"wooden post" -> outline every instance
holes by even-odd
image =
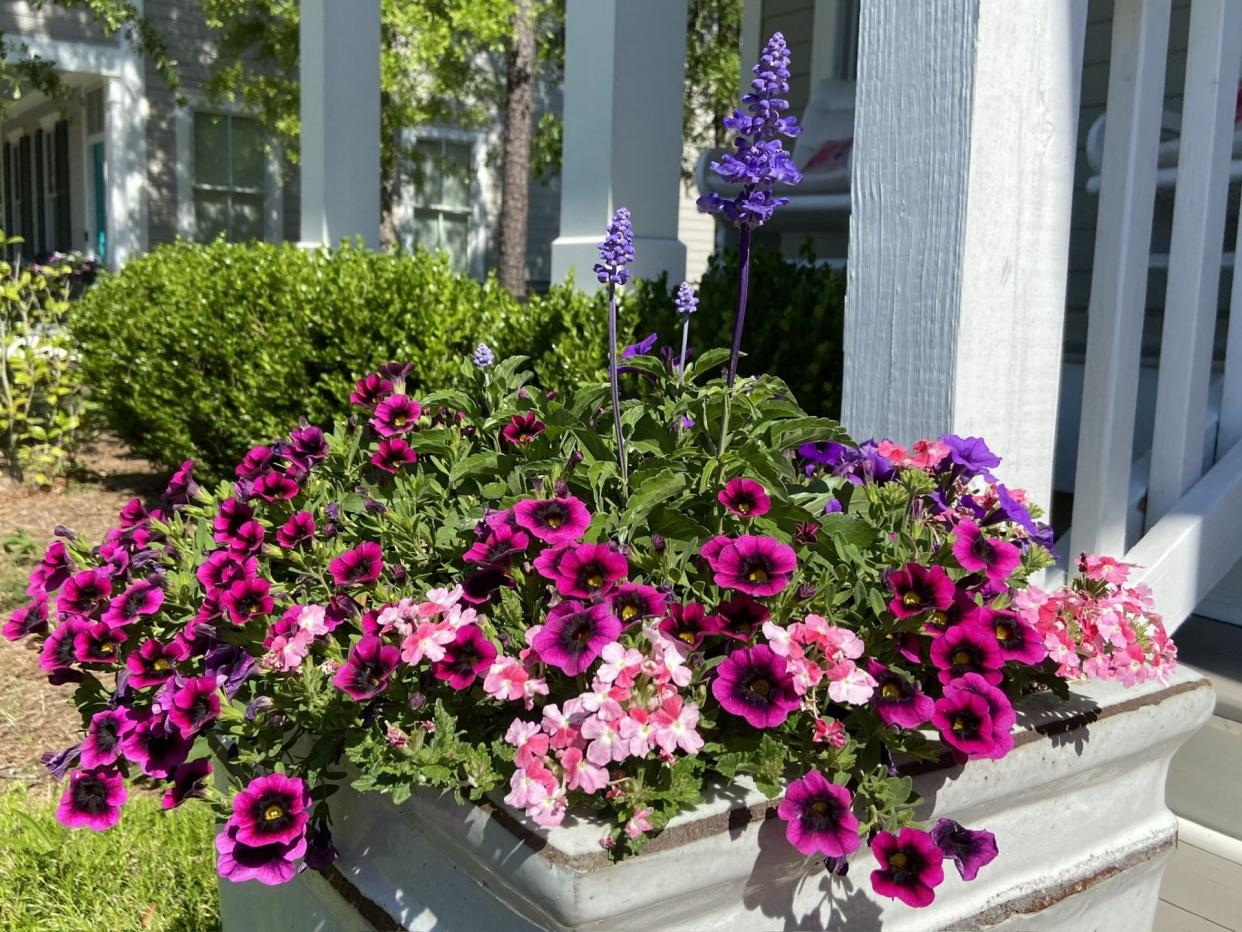
[[[380,202],[380,0],[301,0],[300,36],[301,200],[301,240],[308,244],[337,244],[341,239],[361,235],[368,246],[378,247]]]
[[[1045,504],[1050,498],[1061,354],[1082,51],[1087,6],[1074,0],[1028,0],[1000,3],[959,0],[930,4],[872,0],[862,5],[846,309],[843,421],[857,439],[886,436],[905,442],[950,432],[984,436],[1004,461],[1001,478]]]
[[[682,116],[687,0],[568,0],[566,11],[564,118],[560,234],[552,245],[552,279],[559,282],[572,272],[577,286],[593,292],[598,286],[591,271],[606,225],[616,207],[628,207],[632,215],[636,258],[631,267],[636,277],[649,278],[666,271],[674,283],[685,277],[686,248],[678,239],[678,212],[682,138]]]

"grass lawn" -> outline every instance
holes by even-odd
[[[54,784],[39,760],[43,751],[60,750],[80,739],[80,719],[71,701],[72,689],[50,687],[27,646],[0,640],[0,932],[121,932],[125,930],[211,930],[219,927],[211,811],[193,804],[163,813],[158,794],[132,793],[118,826],[104,833],[65,829],[53,817],[62,788]],[[24,601],[25,579],[59,523],[71,528],[97,543],[127,499],[148,496],[162,486],[162,476],[115,444],[104,441],[84,450],[84,476],[46,493],[0,484],[0,617]]]
[[[178,930],[194,932],[219,928],[219,908],[211,842],[214,830],[209,809],[191,804],[165,814],[155,794],[132,796],[117,827],[105,832],[66,829],[53,819],[57,797],[16,786],[0,794],[0,931],[9,932],[48,930],[95,932],[118,930]]]

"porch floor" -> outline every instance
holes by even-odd
[[[1236,840],[1242,837],[1242,627],[1193,616],[1175,634],[1181,661],[1207,675],[1217,693],[1215,716],[1176,755],[1170,770],[1167,794],[1170,807],[1180,816]],[[1242,932],[1242,864],[1227,851],[1211,852],[1182,838],[1165,874],[1154,928],[1155,932]]]

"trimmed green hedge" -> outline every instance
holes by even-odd
[[[227,474],[251,445],[281,435],[303,415],[323,425],[339,414],[353,379],[392,359],[414,362],[414,387],[450,385],[461,357],[483,340],[501,355],[528,354],[542,383],[552,389],[601,372],[605,366],[606,320],[603,302],[564,285],[522,304],[493,280],[479,282],[453,273],[444,257],[426,254],[398,255],[353,248],[307,251],[292,245],[214,243],[206,246],[183,243],[162,247],[128,264],[120,275],[103,277],[74,309],[73,325],[94,402],[106,423],[137,451],[158,462],[174,464],[191,457],[208,473]]]
[[[799,262],[790,262],[774,249],[756,248],[751,256],[750,290],[739,373],[748,374],[770,372],[779,375],[789,386],[801,406],[812,415],[837,417],[840,412],[845,281],[844,276],[825,265],[818,265],[808,247]],[[700,307],[692,319],[689,343],[699,349],[731,345],[735,316],[739,262],[736,250],[715,254],[699,286]],[[663,279],[639,284],[627,301],[627,320],[635,320],[635,332],[643,335],[655,331],[661,336],[661,344],[680,345],[680,326],[672,303],[676,284]]]
[[[192,457],[205,476],[226,476],[250,446],[283,435],[302,415],[323,426],[339,415],[354,378],[392,360],[414,362],[413,390],[452,386],[461,357],[483,340],[501,356],[529,355],[542,387],[558,390],[583,379],[601,378],[606,365],[606,310],[603,296],[588,297],[567,284],[521,303],[492,279],[482,282],[454,274],[442,255],[380,253],[353,247],[307,251],[292,245],[216,243],[207,246],[184,243],[161,247],[98,282],[75,307],[70,319],[97,414],[135,450],[156,462],[173,465]],[[835,414],[839,406],[843,281],[827,268],[788,262],[771,250],[754,252],[742,372],[774,371],[784,377],[805,409],[815,414]],[[731,341],[737,270],[736,252],[715,259],[701,286],[701,306],[692,323],[691,345],[702,349]],[[661,280],[630,288],[621,313],[621,341],[656,330],[667,344],[680,344],[670,282]]]

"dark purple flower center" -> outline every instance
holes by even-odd
[[[989,540],[981,533],[975,535],[971,543],[971,554],[977,559],[987,564],[991,563],[995,556],[995,549]]]
[[[921,882],[921,874],[925,866],[924,860],[920,853],[913,849],[903,848],[895,851],[888,856],[889,872],[894,882],[900,885],[912,886]]]
[[[75,657],[74,639],[70,636],[65,636],[55,643],[53,654],[54,663],[58,665],[69,665],[74,661]]]
[[[560,528],[569,517],[568,508],[557,502],[549,502],[536,511],[536,519],[549,529],[556,530]]]
[[[972,740],[978,737],[980,732],[981,717],[969,709],[960,709],[954,713],[951,723],[951,728],[954,734],[961,739]]]
[[[1013,642],[1017,642],[1022,640],[1021,636],[1016,627],[1007,621],[1000,621],[995,626],[995,633],[998,640],[1001,644],[1007,645]]]
[[[803,824],[814,833],[824,833],[834,830],[838,825],[843,808],[837,799],[829,796],[822,796],[816,798],[805,807],[802,817]]]
[[[755,583],[767,582],[772,577],[772,565],[770,561],[765,555],[760,554],[755,556],[745,557],[741,560],[741,574],[748,582]]]
[[[596,633],[596,626],[594,621],[587,613],[580,613],[566,618],[560,634],[560,641],[565,650],[575,656],[584,652]]]
[[[107,789],[103,782],[95,777],[87,776],[75,781],[73,789],[73,805],[77,811],[91,815],[101,815],[108,810]]]
[[[978,645],[967,643],[957,645],[950,657],[950,662],[954,673],[959,675],[964,672],[971,672],[983,670],[982,657],[982,651]]]
[[[110,716],[98,721],[95,727],[94,742],[95,746],[100,752],[109,753],[116,747],[118,739],[118,727],[115,719]]]
[[[186,712],[188,719],[195,728],[199,727],[211,719],[215,714],[215,709],[210,694],[203,693],[196,696],[194,701]]]

